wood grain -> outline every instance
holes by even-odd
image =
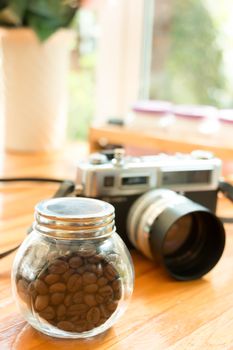
[[[83,341],[79,340],[64,340],[51,338],[40,333],[27,324],[19,313],[12,298],[10,282],[10,273],[13,256],[0,260],[0,350],[47,350],[77,349],[116,350],[138,350],[142,349],[153,350],[233,350],[233,225],[226,225],[227,236],[226,249],[220,261],[214,269],[202,279],[192,282],[178,282],[169,278],[162,268],[145,258],[135,251],[132,252],[136,275],[135,290],[129,307],[126,313],[116,325],[106,333],[95,338]],[[0,251],[20,242],[25,235],[26,229],[32,222],[34,205],[41,199],[51,196],[56,189],[56,185],[34,184],[18,184],[4,185],[0,184]],[[1,176],[24,176],[28,175],[75,178],[75,160],[84,157],[87,152],[87,147],[83,144],[70,146],[61,153],[46,155],[9,154],[1,156],[0,166]],[[217,212],[222,215],[232,215],[232,206],[227,200],[220,198]]]

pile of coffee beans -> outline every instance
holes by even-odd
[[[122,296],[122,281],[114,263],[110,261],[107,256],[84,250],[67,254],[47,261],[46,265],[33,281],[30,281],[21,274],[17,275],[17,288],[20,298],[35,312],[43,319],[54,326],[65,331],[78,333],[82,332],[89,331],[105,323],[117,308],[119,301]]]

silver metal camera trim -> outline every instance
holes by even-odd
[[[186,155],[169,156],[163,154],[156,156],[132,157],[125,157],[120,167],[116,166],[111,160],[102,164],[94,164],[87,162],[78,164],[77,171],[77,184],[83,185],[83,195],[87,197],[97,197],[110,196],[108,197],[119,196],[140,195],[150,190],[163,187],[179,192],[201,191],[216,190],[218,186],[219,179],[221,175],[221,160],[217,158],[203,159],[197,159],[190,154]],[[167,185],[165,187],[162,182],[162,176],[164,172],[195,171],[198,170],[207,170],[211,171],[211,177],[209,183]],[[148,184],[139,185],[122,185],[122,177],[148,177]],[[104,187],[104,179],[108,176],[113,176],[115,180],[114,187]]]

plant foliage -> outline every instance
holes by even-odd
[[[0,0],[0,26],[11,27],[29,27],[33,29],[41,40],[45,40],[53,33],[60,28],[69,26],[80,4],[79,0],[74,3],[74,1],[56,0]]]

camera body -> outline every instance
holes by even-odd
[[[160,154],[152,156],[147,156],[135,157],[125,156],[123,150],[117,149],[112,159],[108,159],[106,155],[98,153],[92,154],[87,162],[79,163],[77,169],[77,184],[81,185],[82,196],[95,198],[110,202],[115,208],[115,218],[117,230],[126,244],[130,245],[128,238],[126,227],[127,216],[130,208],[137,199],[143,194],[154,189],[158,189],[163,188],[172,190],[207,208],[214,213],[216,209],[218,188],[221,171],[221,160],[213,156],[209,152],[199,151],[195,151],[189,154],[178,154],[174,155]]]

